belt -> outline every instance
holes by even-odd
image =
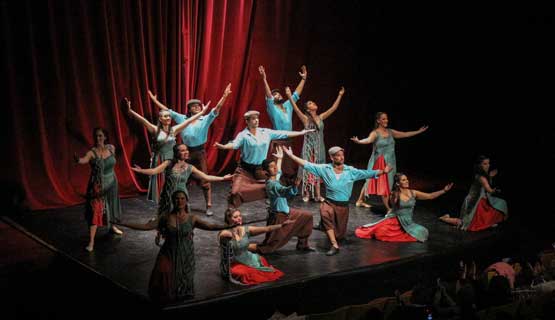
[[[348,207],[349,205],[349,201],[338,201],[327,198],[326,197],[325,201],[331,204],[332,204],[343,207]]]
[[[188,146],[188,149],[190,152],[199,151],[201,150],[204,151],[205,144],[200,144],[202,145],[191,147],[193,146]]]

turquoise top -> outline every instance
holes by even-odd
[[[290,210],[286,199],[297,195],[298,190],[296,186],[291,186],[285,187],[280,183],[281,171],[277,173],[276,180],[267,180],[266,185],[266,190],[270,203],[270,207],[271,211],[276,212],[280,212],[288,214]]]
[[[292,116],[293,108],[291,102],[288,100],[284,102],[282,106],[285,110],[285,112],[274,103],[274,98],[266,97],[266,106],[267,112],[275,130],[279,130],[292,131]],[[299,96],[295,91],[292,96],[292,98],[296,103],[299,99]]]
[[[194,147],[199,146],[206,143],[207,139],[208,131],[209,127],[218,115],[213,108],[207,116],[201,116],[193,123],[189,125],[181,132],[181,136],[183,143],[190,147]],[[189,118],[187,116],[176,112],[170,109],[169,111],[173,120],[177,123],[180,124],[187,120]]]
[[[271,140],[288,138],[288,132],[275,130],[264,128],[256,128],[256,136],[251,133],[246,127],[244,130],[239,133],[233,141],[233,149],[241,149],[241,159],[245,162],[254,165],[260,165],[267,156],[268,151]]]

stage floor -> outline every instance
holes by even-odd
[[[219,266],[220,256],[216,232],[205,231],[196,229],[194,237],[196,264],[195,284],[196,294],[195,298],[170,307],[176,309],[204,305],[224,299],[231,299],[246,294],[266,293],[275,289],[291,287],[308,286],[314,282],[334,279],[347,279],[349,274],[362,274],[390,268],[394,269],[405,263],[415,263],[427,257],[437,257],[450,252],[462,252],[481,243],[485,245],[503,234],[506,226],[487,231],[473,233],[460,231],[453,227],[442,223],[437,219],[443,212],[433,205],[433,201],[418,201],[416,207],[414,221],[429,229],[429,240],[425,243],[390,243],[373,240],[359,239],[354,236],[354,230],[357,226],[378,220],[384,213],[375,213],[370,209],[358,208],[351,204],[347,239],[342,243],[339,255],[329,257],[324,254],[329,248],[328,240],[323,232],[314,230],[309,242],[318,252],[302,253],[295,250],[296,239],[292,239],[285,247],[266,257],[270,263],[285,273],[284,277],[277,282],[252,286],[243,286],[230,283],[220,277]],[[99,228],[95,250],[91,254],[83,249],[87,243],[88,230],[83,218],[83,205],[63,209],[33,212],[15,220],[24,228],[69,257],[74,261],[107,278],[115,284],[139,296],[146,297],[149,279],[159,248],[154,244],[155,231],[137,231],[125,228],[122,236],[113,235],[105,228]],[[200,189],[193,185],[190,190],[192,211],[205,219],[220,223],[227,205],[225,200],[229,187],[228,183],[213,184],[214,216],[208,217],[203,213],[204,203]],[[122,199],[124,221],[145,222],[156,214],[156,207],[143,197]],[[264,219],[267,213],[265,201],[244,204],[241,208],[245,221]],[[319,204],[314,202],[303,203],[298,196],[290,205],[313,212],[315,223],[319,221]],[[308,292],[302,292],[302,299],[313,302],[316,298],[307,296]],[[265,236],[261,235],[252,239],[262,241]],[[395,272],[390,272],[391,277],[395,277]]]

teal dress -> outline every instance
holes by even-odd
[[[163,215],[160,219],[159,226],[160,233],[164,236],[165,241],[160,250],[152,272],[149,284],[149,295],[152,300],[164,303],[178,301],[194,297],[194,277],[195,267],[194,244],[193,239],[194,235],[193,231],[194,227],[191,214],[185,221],[178,224],[177,228],[168,224],[167,215]]]
[[[118,183],[114,169],[116,164],[116,160],[114,155],[113,146],[108,148],[110,155],[104,159],[93,150],[94,158],[90,159],[91,170],[91,174],[87,188],[87,201],[85,211],[86,219],[89,225],[97,225],[101,226],[106,225],[111,228],[111,221],[119,221],[121,217],[121,208],[118,191]]]
[[[172,126],[168,135],[163,130],[159,130],[156,137],[156,140],[153,144],[153,150],[150,162],[150,168],[155,168],[166,160],[172,160],[174,155],[173,154],[173,148],[176,143],[176,139],[174,131]],[[154,175],[150,177],[150,178],[147,196],[147,199],[158,203],[160,195],[160,186],[163,185],[163,175]]]
[[[243,237],[238,241],[234,239],[230,240],[230,245],[234,255],[234,261],[258,270],[272,272],[276,269],[270,267],[264,266],[261,260],[261,256],[255,253],[249,252],[248,247],[250,242],[249,239],[249,234],[248,227],[244,227],[245,229],[245,233]]]
[[[481,183],[480,180],[481,175],[475,175],[474,180],[470,188],[468,195],[466,196],[461,208],[460,216],[462,223],[460,228],[463,230],[467,230],[470,226],[473,220],[477,210],[480,199],[485,198],[490,206],[497,210],[506,216],[508,213],[508,209],[507,204],[505,200],[491,195],[486,192]]]
[[[304,135],[304,141],[301,155],[303,159],[316,164],[322,164],[326,163],[326,153],[324,141],[324,136],[323,132],[324,128],[324,123],[320,117],[318,125],[310,116],[309,121],[305,129],[309,130],[314,128],[315,132],[310,132]],[[298,176],[302,178],[301,190],[303,190],[302,195],[306,195],[315,199],[315,189],[320,186],[320,178],[308,172],[301,167],[299,167]]]
[[[395,150],[395,141],[391,129],[387,129],[388,136],[384,137],[376,131],[377,137],[373,144],[373,150],[366,169],[384,169],[382,168],[373,168],[376,162],[380,156],[383,156],[386,165],[388,165],[393,168],[387,175],[388,182],[387,186],[380,183],[380,177],[376,180],[370,179],[366,181],[363,187],[363,190],[367,190],[365,195],[373,194],[384,195],[389,195],[393,185],[394,176],[397,172]],[[375,184],[369,187],[369,183]],[[387,188],[387,191],[382,189]]]
[[[368,224],[361,227],[364,228],[368,228],[377,227],[380,223],[384,222],[388,219],[397,219],[403,230],[408,234],[417,240],[421,242],[425,242],[428,238],[429,233],[427,229],[421,225],[417,224],[412,220],[413,216],[416,199],[414,193],[415,192],[411,192],[412,195],[410,199],[406,201],[400,199],[399,208],[395,209],[391,212],[387,214],[384,218],[374,223]],[[397,235],[391,235],[394,237]]]
[[[164,174],[165,176],[163,188],[160,197],[158,212],[159,215],[171,212],[172,208],[171,196],[175,191],[179,190],[184,191],[188,200],[189,200],[189,196],[187,188],[187,183],[192,173],[192,165],[188,164],[186,168],[181,172],[174,170],[175,162],[173,162],[166,167]]]

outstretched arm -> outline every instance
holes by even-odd
[[[305,128],[308,124],[308,116],[301,111],[292,96],[291,88],[287,87],[286,86],[285,91],[286,95],[291,104],[292,105],[295,112],[300,119],[303,124],[303,125]]]
[[[151,123],[146,119],[131,109],[131,101],[124,97],[127,107],[128,114],[132,116],[134,119],[138,121],[145,126],[148,131],[152,134],[156,132],[157,127]]]
[[[184,129],[190,124],[196,120],[201,116],[204,114],[208,107],[207,105],[203,105],[203,107],[202,111],[189,118],[183,122],[173,127],[174,131],[174,132],[176,135],[182,131]]]
[[[323,121],[324,120],[328,117],[334,112],[336,111],[339,105],[343,95],[344,95],[345,91],[344,87],[341,87],[341,88],[336,99],[331,108],[330,108],[321,114],[320,113],[320,117]]]
[[[233,144],[234,143],[230,142],[224,145],[217,142],[215,142],[213,146],[221,150],[233,150]]]
[[[234,227],[234,226],[225,225],[212,223],[202,220],[202,219],[195,215],[192,215],[192,218],[194,227],[204,230],[213,231],[218,231],[228,229]]]
[[[261,64],[258,69],[262,77],[264,84],[265,90],[265,94],[268,99],[270,99],[273,97],[271,91],[270,87],[267,81],[265,70],[263,66]]]
[[[165,161],[161,163],[161,164],[154,168],[152,168],[144,169],[135,164],[131,169],[133,171],[142,174],[150,176],[158,174],[164,171],[171,162],[171,160],[165,160]]]
[[[213,110],[214,112],[219,113],[221,108],[223,105],[225,101],[231,92],[231,83],[229,83],[226,87],[222,96]]]
[[[195,166],[192,166],[192,174],[193,174],[198,178],[202,179],[209,182],[219,182],[223,181],[230,180],[233,178],[233,174],[228,174],[222,177],[218,176],[208,175],[202,171],[198,170]]]
[[[294,155],[291,149],[291,147],[286,147],[288,148],[283,148],[283,152],[289,156],[293,161],[299,165],[304,167],[304,166],[307,162],[307,161]]]
[[[76,164],[88,164],[93,157],[93,153],[92,151],[88,151],[85,155],[85,156],[81,158],[75,153],[74,154],[74,160]]]
[[[377,135],[374,129],[368,136],[367,138],[360,140],[356,136],[351,138],[352,141],[358,144],[369,144],[373,143],[376,139]]]
[[[398,139],[411,137],[419,134],[427,130],[428,128],[428,126],[422,126],[421,128],[415,131],[404,132],[391,129],[393,130],[391,130],[393,137],[393,138]]]
[[[299,73],[299,74],[301,77],[301,79],[295,91],[296,92],[298,96],[300,96],[302,92],[307,78],[307,73],[308,75],[307,69],[305,65],[303,65],[302,67],[301,65],[301,70]]]
[[[169,108],[157,100],[157,96],[153,94],[150,90],[148,90],[148,94],[150,98],[161,110],[168,111],[169,109]]]
[[[247,226],[249,232],[251,236],[255,236],[261,234],[274,231],[279,229],[286,225],[293,223],[294,223],[295,220],[291,220],[289,219],[280,224],[272,225],[271,225],[263,227],[253,226]]]
[[[313,132],[316,130],[314,129],[304,129],[301,131],[283,131],[286,133],[287,137],[291,138],[301,136],[311,132]]]
[[[112,223],[116,225],[121,226],[127,227],[132,229],[145,231],[152,230],[156,229],[158,226],[159,220],[158,216],[157,218],[148,222],[144,224],[138,223],[132,223],[118,222],[112,221]]]
[[[436,198],[446,193],[452,188],[453,184],[454,183],[449,183],[441,190],[435,192],[429,193],[422,192],[420,191],[414,190],[415,192],[416,199],[421,200],[431,200]]]

